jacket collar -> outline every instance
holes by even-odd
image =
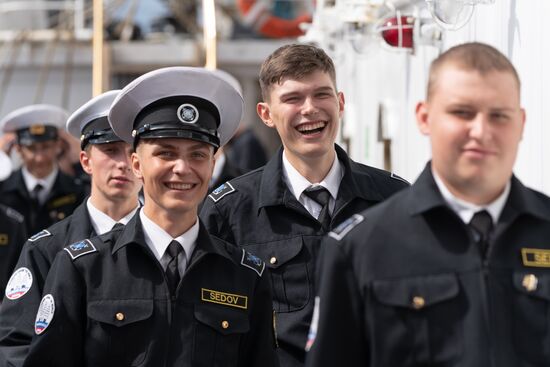
[[[139,213],[136,213],[123,229],[121,234],[118,238],[112,250],[113,254],[122,248],[131,245],[135,245],[140,246],[149,253],[151,251],[146,243],[142,225],[140,218]],[[195,249],[192,255],[190,264],[206,254],[212,253],[220,255],[227,258],[230,258],[225,249],[213,244],[211,238],[202,222],[199,218],[199,232]]]
[[[381,201],[383,198],[379,192],[371,176],[365,171],[360,169],[361,166],[349,158],[346,152],[339,146],[335,143],[335,148],[337,156],[343,166],[345,172],[341,182],[336,203],[336,208],[356,197],[375,202]],[[264,166],[259,191],[259,207],[282,205],[297,201],[290,191],[284,179],[282,158],[283,148],[281,147],[272,159]]]
[[[550,221],[550,207],[547,200],[541,200],[541,194],[526,187],[513,175],[511,179],[511,186],[510,193],[501,215],[499,222],[504,221],[511,221],[521,214],[525,214],[537,217],[543,220]],[[428,162],[423,171],[417,180],[411,187],[408,193],[408,199],[409,214],[414,215],[419,214],[430,210],[437,207],[448,207],[436,184],[431,171],[431,162]]]

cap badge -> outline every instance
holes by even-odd
[[[181,105],[180,105],[177,111],[177,115],[179,120],[184,123],[189,123],[191,124],[196,123],[199,117],[199,113],[196,107],[190,104],[183,104]]]
[[[33,125],[29,127],[29,132],[33,135],[44,135],[46,130],[44,125]]]

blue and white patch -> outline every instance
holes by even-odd
[[[5,295],[7,299],[11,300],[15,300],[20,298],[24,296],[30,289],[32,285],[33,281],[33,277],[31,271],[25,267],[21,267],[14,271],[9,280],[6,286],[5,291]]]
[[[393,179],[404,182],[405,183],[408,185],[410,185],[410,183],[408,181],[401,177],[397,175],[392,172],[390,176]]]
[[[352,229],[358,224],[364,220],[363,216],[359,214],[355,214],[340,224],[330,232],[329,231],[329,236],[339,241]]]
[[[314,307],[312,319],[309,330],[307,342],[305,348],[305,352],[309,352],[313,345],[317,334],[319,318],[320,306],[320,297],[316,296],[314,300]]]
[[[74,260],[77,258],[86,254],[97,252],[97,250],[93,244],[90,240],[86,239],[87,240],[80,241],[70,245],[64,248],[64,250],[68,252],[72,259]]]
[[[51,323],[55,313],[55,302],[53,297],[51,294],[47,294],[42,298],[37,314],[35,321],[35,332],[37,336],[43,333]]]
[[[215,202],[217,202],[225,196],[236,191],[232,185],[228,182],[226,182],[214,190],[209,195],[210,198]]]
[[[51,233],[47,230],[43,230],[35,234],[28,239],[29,241],[34,242],[38,240],[39,239],[49,236],[51,236]]]
[[[241,264],[242,265],[249,268],[253,270],[261,277],[265,268],[265,263],[258,257],[254,255],[249,253],[243,249]]]

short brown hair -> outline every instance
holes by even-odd
[[[312,45],[300,44],[290,44],[281,47],[274,51],[263,63],[260,70],[259,79],[262,96],[264,101],[268,100],[270,87],[276,83],[280,83],[282,79],[287,77],[298,80],[315,72],[320,71],[328,73],[336,89],[336,77],[335,68],[332,59],[322,49]]]
[[[515,68],[508,58],[495,48],[486,44],[475,42],[458,45],[451,48],[442,54],[431,63],[429,74],[429,79],[427,89],[427,99],[429,100],[435,88],[439,71],[444,66],[448,64],[453,64],[458,67],[467,70],[476,71],[483,75],[493,71],[506,72],[511,74],[517,82],[519,92],[521,84],[519,76]]]

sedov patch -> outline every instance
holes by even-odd
[[[255,271],[261,277],[265,268],[265,263],[258,257],[249,253],[243,249],[241,264],[242,265],[251,269]]]
[[[339,241],[352,229],[358,224],[364,220],[363,216],[359,214],[355,214],[340,224],[330,232],[329,231],[329,236]]]
[[[214,202],[217,202],[225,196],[232,193],[236,191],[232,185],[228,182],[225,183],[221,185],[210,193],[209,196]]]
[[[47,230],[43,230],[35,234],[28,239],[29,241],[34,242],[38,240],[39,239],[49,236],[51,236],[51,233]]]
[[[68,252],[72,259],[74,260],[77,258],[86,254],[93,253],[98,251],[95,247],[90,240],[86,239],[87,240],[80,241],[70,245],[64,248],[64,250]]]
[[[47,294],[42,298],[37,314],[35,322],[35,331],[36,335],[42,334],[50,324],[54,316],[55,310],[55,304],[53,296],[51,294]]]
[[[15,300],[20,298],[24,296],[30,289],[32,285],[33,281],[33,277],[31,271],[25,267],[21,267],[14,271],[7,284],[5,290],[5,295],[7,299],[11,300]]]

